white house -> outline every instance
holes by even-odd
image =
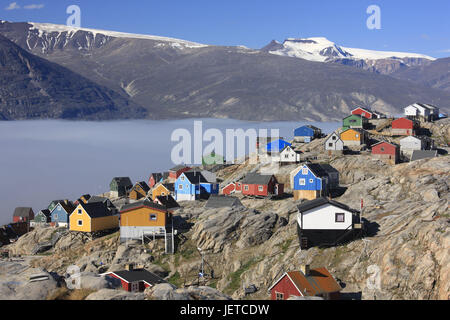
[[[406,117],[413,119],[421,119],[424,121],[430,121],[436,119],[438,119],[439,115],[439,110],[437,107],[427,104],[419,103],[415,103],[413,104],[408,106],[404,108],[404,113]]]
[[[295,163],[300,162],[300,156],[301,152],[299,151],[294,150],[291,146],[286,146],[280,153],[279,158],[279,162],[284,163]]]
[[[298,206],[298,214],[297,218],[298,228],[298,234],[302,248],[306,248],[314,246],[336,245],[350,240],[361,234],[362,228],[359,211],[353,209],[344,204],[322,197],[316,199],[304,202]]]
[[[324,148],[325,146],[325,150],[330,151],[342,151],[344,148],[344,143],[336,132],[333,132],[325,141]]]
[[[411,155],[414,150],[426,150],[434,148],[434,141],[428,137],[427,137],[408,136],[400,140],[400,149],[402,153],[406,154]]]

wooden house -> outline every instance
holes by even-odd
[[[339,151],[337,152],[342,152],[344,148],[344,144],[339,135],[335,132],[333,132],[333,133],[329,135],[325,141],[324,145],[324,149],[327,151],[331,151],[334,152]]]
[[[21,222],[25,222],[29,223],[33,220],[35,216],[32,208],[28,207],[16,207],[13,214],[13,221],[14,223]]]
[[[166,283],[166,281],[155,274],[144,269],[140,268],[135,268],[130,264],[128,264],[125,270],[109,272],[107,272],[100,275],[106,278],[111,278],[120,280],[121,285],[124,290],[130,292],[143,292],[147,288],[152,287],[157,284]]]
[[[152,173],[149,178],[148,185],[151,189],[152,188],[158,183],[163,182],[163,174],[161,173]]]
[[[110,184],[110,191],[111,197],[116,197],[114,198],[121,197],[126,197],[133,186],[133,185],[130,178],[128,177],[116,177],[114,178],[113,178]]]
[[[228,207],[228,208],[243,207],[242,203],[241,202],[238,198],[232,196],[218,195],[211,195],[211,196],[208,200],[205,205],[205,209],[217,208],[221,208]]]
[[[356,238],[362,234],[362,226],[359,211],[353,209],[342,203],[322,197],[316,199],[304,202],[298,205],[297,228],[300,244],[302,249],[317,246],[333,246],[341,244]]]
[[[240,182],[234,182],[230,183],[223,188],[221,193],[224,195],[230,195],[236,193],[242,193],[242,183]]]
[[[150,190],[150,189],[146,182],[144,181],[140,181],[142,182],[137,182],[132,188],[129,193],[129,198],[133,200],[139,200],[139,199],[147,197],[147,195]]]
[[[319,268],[311,269],[309,265],[305,265],[298,271],[292,271],[284,273],[269,289],[271,296],[271,300],[286,300],[292,297],[320,297],[326,300],[336,300],[340,298],[341,287],[327,269],[323,267]]]
[[[178,179],[181,174],[192,169],[193,168],[183,165],[178,165],[169,170],[169,179],[173,180],[172,181],[172,182]]]
[[[420,120],[426,122],[439,119],[439,110],[440,109],[435,106],[429,104],[419,103],[415,103],[413,104],[408,106],[404,108],[404,113],[406,118],[413,120]]]
[[[166,195],[164,196],[158,196],[152,201],[164,207],[169,210],[173,210],[181,207],[171,195]]]
[[[434,147],[434,142],[431,138],[424,136],[408,136],[406,137],[401,139],[400,142],[400,150],[402,154],[410,156],[414,150],[426,150],[433,149]]]
[[[416,130],[419,128],[419,124],[414,120],[409,119],[405,118],[401,118],[394,120],[392,123],[392,134],[395,136],[403,136],[403,135],[407,136],[414,135],[416,134]]]
[[[59,202],[50,213],[51,219],[51,225],[58,227],[69,227],[69,217],[71,213],[72,213],[74,209],[74,205],[69,201],[64,201],[66,202]]]
[[[372,156],[379,159],[384,160],[389,163],[392,164],[396,164],[398,161],[400,156],[399,147],[396,145],[385,141],[381,141],[371,146],[373,147],[372,148]]]
[[[342,130],[344,131],[351,128],[352,129],[363,129],[367,127],[368,122],[367,118],[361,116],[356,114],[351,114],[353,115],[348,116],[343,119],[343,125]]]
[[[50,210],[46,209],[42,209],[44,210],[41,210],[36,214],[32,223],[32,225],[43,225],[51,222],[51,217]]]
[[[279,158],[279,162],[282,163],[297,163],[301,161],[301,151],[293,150],[295,149],[291,146],[286,146],[280,153]]]
[[[119,217],[111,212],[103,202],[86,203],[79,203],[77,207],[71,212],[69,219],[69,229],[72,231],[91,233],[109,230],[117,229],[119,226]]]
[[[305,199],[311,200],[324,196],[328,195],[331,186],[329,182],[330,178],[328,175],[326,170],[319,164],[307,163],[295,169],[291,172],[291,185],[293,190],[294,200]]]
[[[294,132],[294,140],[297,142],[303,142],[308,143],[317,138],[321,138],[322,134],[322,132],[320,128],[310,125],[306,125],[295,129]]]
[[[159,196],[165,196],[170,195],[174,196],[174,183],[158,183],[158,184],[154,186],[154,187],[151,191],[153,201],[155,199]]]
[[[284,192],[284,184],[279,183],[274,175],[264,175],[256,173],[248,173],[241,182],[242,186],[242,194],[252,196],[260,196],[264,197],[273,196],[281,196]]]
[[[175,198],[178,201],[193,201],[201,199],[208,199],[211,194],[219,194],[219,184],[213,183],[208,182],[206,178],[198,171],[188,171],[183,173],[182,173],[176,181],[174,186]]]
[[[352,115],[358,115],[362,117],[370,120],[376,118],[376,116],[373,111],[368,108],[356,107],[358,108],[353,109],[351,112]]]
[[[163,206],[145,199],[131,204],[124,205],[120,213],[120,241],[123,242],[129,240],[139,240],[144,241],[145,238],[165,237],[166,253],[174,253],[174,239],[173,216],[169,210]]]
[[[291,146],[291,143],[281,139],[278,139],[270,142],[266,145],[266,149],[268,153],[278,153],[282,150],[287,146]]]
[[[366,143],[367,139],[367,133],[365,130],[359,129],[347,129],[341,133],[340,137],[344,144],[344,146],[358,146]]]

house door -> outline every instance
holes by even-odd
[[[276,184],[274,188],[274,194],[277,195],[278,195],[278,184]]]
[[[132,282],[131,285],[131,292],[139,292],[139,282]]]

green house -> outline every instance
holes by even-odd
[[[127,196],[127,193],[132,189],[133,185],[130,178],[128,177],[116,177],[114,178],[113,178],[110,184],[110,190],[112,195],[116,197],[120,197]]]
[[[50,210],[46,209],[39,211],[35,216],[34,220],[33,221],[38,224],[44,223],[48,223],[51,221],[50,214]]]
[[[362,129],[366,128],[367,120],[366,118],[362,117],[359,115],[351,115],[343,119],[343,129],[344,131],[350,128],[358,128]]]
[[[211,154],[203,156],[202,160],[202,164],[205,165],[211,165],[224,164],[224,157],[221,155],[215,153],[215,151],[214,150]]]

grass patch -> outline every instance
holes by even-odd
[[[248,270],[257,263],[260,261],[258,260],[253,258],[241,266],[237,271],[233,272],[229,275],[229,279],[232,281],[230,283],[225,290],[226,294],[231,294],[237,290],[241,287],[241,275]]]
[[[182,284],[182,280],[180,275],[178,271],[168,279],[168,282],[174,285],[179,288]]]
[[[70,290],[66,287],[62,287],[57,290],[47,297],[47,300],[72,300],[76,301],[83,300],[92,293],[96,292],[95,290],[87,289],[82,289]]]

